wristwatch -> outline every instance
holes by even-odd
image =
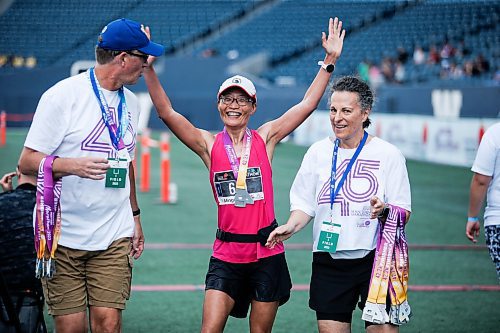
[[[326,64],[322,61],[318,61],[318,63],[316,63],[329,73],[332,73],[334,71],[335,67],[335,65],[333,64]]]

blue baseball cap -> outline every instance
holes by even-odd
[[[101,32],[98,38],[97,46],[103,49],[117,51],[125,51],[138,50],[147,55],[159,56],[163,55],[165,48],[163,45],[150,41],[146,34],[142,29],[140,24],[137,22],[123,18],[111,22],[106,25]]]

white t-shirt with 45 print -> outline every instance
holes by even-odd
[[[332,258],[361,258],[365,256],[376,247],[378,220],[370,218],[370,198],[375,195],[385,202],[411,211],[411,199],[410,186],[406,166],[405,158],[395,146],[377,137],[373,137],[362,149],[337,196],[334,201],[333,210],[333,222],[342,224],[337,246],[337,252],[332,254]],[[292,186],[290,193],[291,211],[300,210],[314,218],[313,235],[313,251],[316,253],[322,222],[330,220],[330,184],[334,138],[326,138],[313,144],[306,153]],[[339,148],[337,162],[336,185],[341,178],[356,149],[345,149]]]
[[[62,80],[46,91],[41,97],[30,129],[25,142],[25,146],[45,154],[68,158],[87,157],[115,157],[116,151],[112,146],[108,129],[103,122],[101,110],[93,90],[87,72]],[[135,228],[129,199],[130,193],[130,186],[127,175],[126,188],[105,188],[105,180],[93,180],[72,175],[62,178],[61,208],[62,224],[61,236],[59,244],[73,249],[90,250],[104,250],[116,239],[132,236]],[[139,114],[139,105],[136,97],[129,89],[124,89],[128,122],[124,143],[133,160],[136,141],[136,131]],[[117,91],[109,91],[102,88],[103,93],[115,120],[117,119],[117,112],[120,99]]]

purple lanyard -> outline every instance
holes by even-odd
[[[233,144],[227,132],[226,128],[224,128],[223,133],[223,141],[225,150],[234,175],[236,180],[238,176],[239,167],[239,163],[236,152],[235,152]],[[245,145],[245,149],[244,156],[242,156],[242,160],[244,159],[248,161],[249,157],[252,140],[252,135],[249,129],[246,128],[244,137]]]

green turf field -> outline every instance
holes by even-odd
[[[151,192],[138,194],[147,244],[170,243],[207,244],[213,242],[216,226],[216,209],[210,188],[206,170],[199,158],[176,140],[172,140],[172,181],[178,185],[178,203],[174,205],[159,204],[159,171],[158,152],[152,153]],[[412,189],[413,213],[406,231],[410,245],[469,245],[464,233],[468,201],[468,191],[471,175],[469,169],[408,161],[408,168]],[[500,332],[500,291],[411,291],[409,297],[414,315],[409,324],[401,328],[401,332]],[[200,329],[203,292],[199,291],[134,291],[123,315],[124,332],[196,332]],[[437,285],[499,285],[488,251],[484,249],[468,249],[456,250],[410,249],[410,286]],[[210,253],[210,249],[166,249],[148,248],[135,264],[133,285],[203,285]],[[282,224],[288,215],[288,191],[306,148],[286,143],[277,147],[273,163],[277,219]],[[314,313],[308,308],[308,291],[293,291],[290,301],[279,310],[273,332],[317,332]],[[15,168],[27,130],[8,130],[6,147],[0,147],[0,175]],[[311,253],[305,249],[287,250],[287,258],[294,284],[309,284]],[[248,332],[247,321],[230,318],[225,332]],[[289,243],[309,243],[312,237],[309,227],[292,238]],[[358,310],[353,317],[353,332],[364,332],[361,314]],[[484,244],[484,235],[480,236],[479,244]],[[47,323],[52,327],[50,318]]]

